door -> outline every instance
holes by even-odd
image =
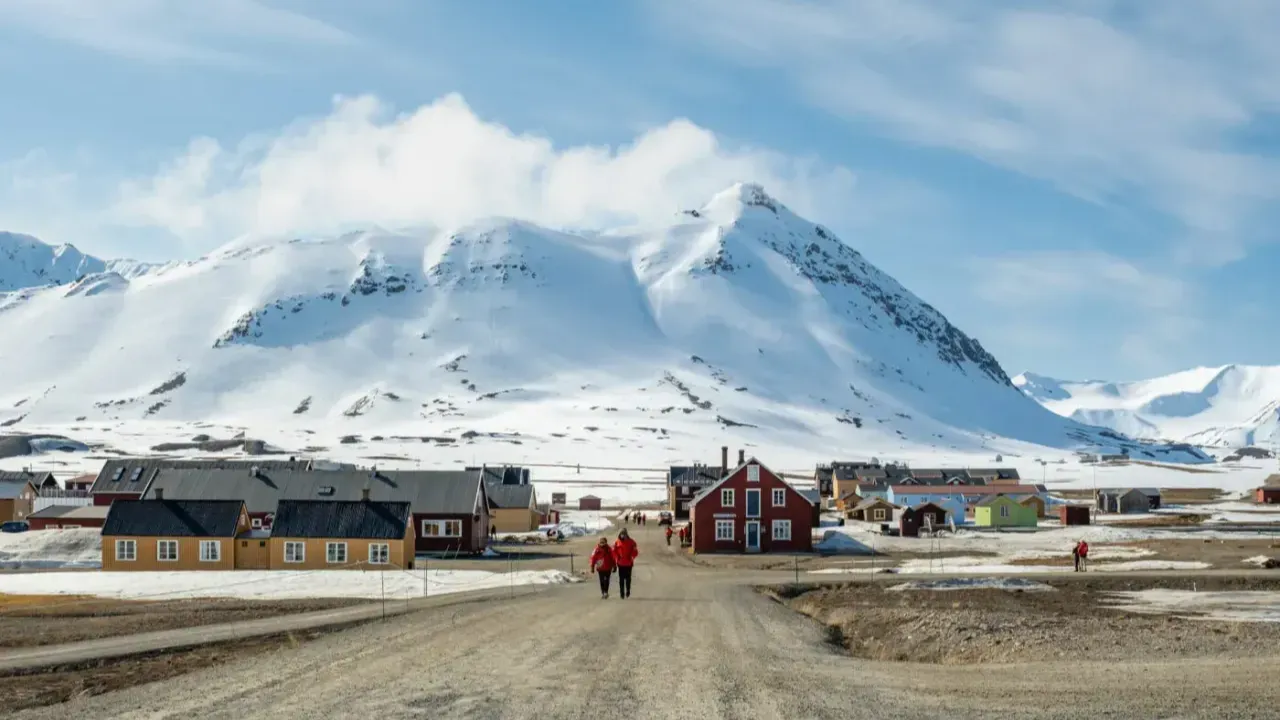
[[[746,489],[746,517],[751,518],[760,516],[761,493],[761,489]]]
[[[759,552],[760,548],[760,523],[757,521],[748,521],[745,525],[746,549],[749,552]]]

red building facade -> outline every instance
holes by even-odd
[[[788,553],[812,551],[813,505],[810,500],[753,457],[700,494],[691,502],[690,513],[693,529],[692,547],[695,553],[734,552]]]

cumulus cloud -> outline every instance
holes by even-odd
[[[817,0],[802,4],[778,0],[692,0],[678,4],[654,1],[649,4],[667,28],[748,66],[775,68],[787,74],[808,102],[843,117],[872,123],[888,134],[927,146],[958,151],[1053,184],[1067,192],[1098,203],[1141,204],[1174,218],[1181,227],[1174,238],[1185,259],[1219,263],[1238,259],[1250,244],[1271,238],[1280,194],[1280,162],[1267,152],[1251,152],[1248,137],[1273,119],[1280,104],[1275,78],[1280,68],[1275,32],[1280,25],[1280,3],[1250,0],[1206,3],[1153,2],[1117,4],[1100,0],[932,1],[918,0]]]
[[[497,123],[481,120],[456,93],[407,113],[395,114],[375,97],[338,98],[329,116],[296,122],[276,134],[248,138],[233,148],[202,137],[151,176],[125,183],[113,214],[121,224],[162,227],[189,244],[206,247],[237,236],[336,232],[352,226],[454,226],[485,217],[506,216],[557,227],[594,227],[655,221],[702,202],[736,181],[757,181],[798,211],[833,224],[849,205],[854,176],[848,169],[756,148],[728,146],[709,131],[681,119],[647,131],[625,146],[556,147],[549,139],[531,134],[518,134]]]

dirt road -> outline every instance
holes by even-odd
[[[252,715],[297,718],[628,718],[1019,718],[1276,717],[1280,691],[1256,679],[1280,671],[1280,658],[1233,661],[1182,660],[1135,663],[1025,663],[1014,666],[951,667],[855,660],[827,642],[823,627],[740,585],[729,574],[695,566],[667,549],[654,526],[638,533],[642,554],[632,599],[601,600],[593,584],[529,591],[514,598],[427,609],[316,640],[305,645],[149,685],[16,715],[20,718],[241,718]]]

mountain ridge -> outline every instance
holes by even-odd
[[[826,229],[799,217],[755,184],[729,187],[699,208],[678,213],[665,225],[586,232],[557,231],[515,220],[488,220],[453,229],[374,230],[329,237],[237,241],[197,260],[160,266],[130,277],[109,270],[79,278],[72,287],[32,288],[0,295],[0,331],[29,339],[38,350],[0,349],[0,358],[13,380],[0,397],[11,424],[151,419],[173,421],[242,420],[324,424],[352,428],[423,426],[537,436],[551,418],[628,442],[676,443],[728,433],[755,441],[813,445],[824,457],[837,447],[891,450],[914,443],[957,449],[1128,447],[1163,460],[1204,461],[1188,449],[1138,445],[1125,437],[1057,417],[1023,395],[986,348]]]

